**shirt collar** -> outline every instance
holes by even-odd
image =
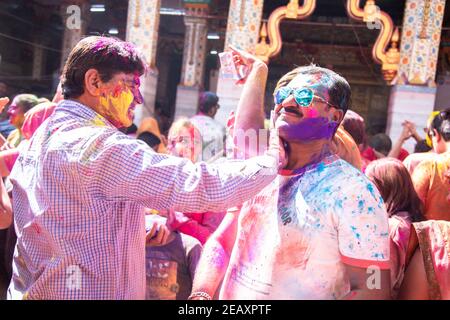
[[[78,102],[71,100],[63,100],[55,107],[55,112],[60,110],[71,114],[76,117],[81,118],[91,123],[96,126],[104,126],[112,128],[117,129],[113,124],[104,117],[89,107],[82,104]]]

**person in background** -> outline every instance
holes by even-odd
[[[209,237],[217,228],[221,222],[225,214],[224,212],[183,212],[173,211],[168,214],[167,224],[171,230],[175,230],[191,236],[199,240],[203,245]],[[200,133],[190,120],[185,118],[181,118],[172,124],[168,136],[168,150],[171,155],[185,158],[195,162],[199,161],[202,151],[202,141]]]
[[[201,243],[195,238],[177,231],[171,231],[164,222],[165,219],[157,215],[146,215],[146,228],[150,229],[147,243],[146,244],[146,300],[187,300],[191,292],[193,280],[197,265],[201,255],[202,249]],[[160,223],[154,223],[154,220],[160,220]]]
[[[199,131],[202,139],[202,148],[201,161],[207,161],[213,158],[215,159],[225,155],[224,147],[225,145],[225,136],[226,132],[225,127],[214,119],[215,115],[220,107],[218,96],[212,92],[204,92],[199,96],[198,113],[189,119]]]
[[[373,149],[368,145],[368,138],[366,133],[365,122],[363,118],[353,110],[347,110],[343,120],[340,126],[344,128],[347,133],[349,133],[358,147],[360,153],[361,159],[361,168],[363,172],[365,169],[370,162],[377,159]]]
[[[10,173],[17,158],[19,154],[20,149],[30,142],[29,141],[34,133],[38,128],[54,111],[56,107],[56,103],[50,102],[45,102],[37,105],[25,113],[23,123],[21,129],[23,139],[17,148],[13,148],[5,150],[0,151],[0,173],[2,177],[7,177]]]
[[[166,141],[165,137],[161,134],[157,120],[153,117],[145,117],[141,122],[136,133],[137,136],[144,132],[149,132],[159,138],[161,142],[156,146],[155,147],[156,152],[163,154],[167,154],[167,150],[165,141]]]
[[[138,140],[142,140],[156,152],[157,152],[158,148],[161,143],[161,141],[158,136],[157,136],[150,132],[144,131],[146,132],[142,132],[137,138]]]
[[[10,123],[17,128],[11,132],[7,138],[7,146],[10,148],[17,147],[23,139],[23,137],[21,129],[23,124],[25,113],[39,103],[38,99],[35,95],[29,94],[20,94],[15,96],[8,109],[8,114]],[[5,146],[1,148],[5,149]]]
[[[445,174],[450,167],[450,108],[439,112],[432,121],[429,134],[431,136],[433,148],[436,155],[431,158],[424,160],[418,164],[413,173],[412,178],[415,188],[424,206],[424,215],[427,220],[445,220],[450,221],[450,206],[447,201],[448,189]]]
[[[0,116],[0,146],[1,148],[6,141],[6,139],[13,130],[15,130],[15,127],[9,123],[6,106],[10,101],[6,94],[6,86],[4,83],[0,82],[0,111],[1,109]],[[4,90],[2,89],[2,85],[4,85]]]
[[[434,111],[430,113],[428,118],[426,128],[424,128],[426,135],[425,141],[422,139],[418,141],[415,147],[415,152],[407,157],[403,162],[406,167],[411,176],[415,169],[420,162],[427,159],[431,159],[437,154],[433,148],[432,138],[431,138],[430,134],[433,130],[432,126],[434,118],[439,115],[439,111]]]
[[[448,240],[450,237],[450,222],[442,220],[429,220],[413,224],[413,234],[418,244],[413,256],[406,270],[403,282],[397,299],[406,300],[450,300],[450,248]]]
[[[389,217],[389,226],[391,265],[391,294],[393,299],[396,298],[404,277],[404,273],[407,261],[410,235],[413,222],[418,222],[423,220],[422,209],[422,204],[415,190],[410,176],[406,168],[400,160],[393,158],[383,158],[371,162],[367,167],[365,173],[378,189],[384,201]]]

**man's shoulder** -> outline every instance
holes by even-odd
[[[358,202],[361,200],[372,202],[373,201],[378,202],[382,201],[378,191],[369,179],[360,171],[342,159],[338,159],[329,164],[325,165],[323,169],[317,169],[322,172],[316,177],[317,181],[312,181],[313,185],[317,186],[313,190],[315,196],[323,197],[326,203],[330,201],[334,203],[340,199],[344,202]]]
[[[351,182],[354,183],[360,183],[368,181],[363,173],[344,160],[336,156],[332,158],[332,161],[328,161],[326,160],[321,162],[312,170],[308,173],[315,179],[317,179],[317,182],[321,184],[325,182],[325,184],[333,184],[340,185]]]

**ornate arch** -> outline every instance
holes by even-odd
[[[304,19],[312,14],[316,6],[316,0],[304,0],[303,6],[299,6],[298,0],[290,0],[289,5],[279,7],[272,12],[268,20],[267,25],[264,22],[261,28],[260,36],[261,40],[256,46],[255,53],[259,58],[268,63],[270,58],[278,55],[281,50],[282,44],[282,40],[279,28],[280,24],[283,19],[297,19],[299,20]],[[269,39],[270,43],[267,43],[267,38]]]
[[[360,5],[360,0],[347,0],[347,12],[352,19],[365,22],[374,26],[371,28],[379,28],[380,32],[372,51],[372,55],[375,62],[382,65],[382,71],[384,79],[390,84],[392,83],[397,74],[400,58],[400,54],[398,48],[398,44],[400,36],[399,31],[394,25],[390,16],[385,12],[378,10],[374,0],[367,0],[365,7],[361,10]],[[282,46],[282,40],[279,27],[282,19],[295,19],[299,20],[304,19],[311,15],[314,11],[316,7],[316,0],[304,0],[303,4],[301,7],[298,0],[290,0],[288,5],[279,7],[272,12],[267,23],[263,23],[260,32],[260,41],[256,46],[255,53],[259,58],[268,63],[271,58],[279,54]]]
[[[400,53],[398,49],[398,44],[400,36],[398,28],[395,28],[394,24],[390,16],[385,12],[380,10],[376,5],[375,0],[367,0],[366,4],[362,10],[360,7],[360,0],[347,0],[346,8],[349,15],[353,20],[362,21],[374,27],[381,30],[373,47],[372,54],[374,61],[382,66],[382,71],[384,79],[391,85],[397,74],[400,60]],[[388,49],[389,44],[391,44],[390,48]]]

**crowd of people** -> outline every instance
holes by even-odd
[[[2,175],[0,205],[1,297],[11,299],[149,299],[153,300],[270,299],[450,299],[450,109],[432,112],[422,138],[413,122],[404,121],[400,137],[394,143],[384,132],[367,137],[364,118],[352,110],[350,85],[345,78],[331,70],[313,65],[297,67],[280,78],[273,94],[275,107],[267,118],[263,105],[269,67],[250,53],[230,47],[234,64],[248,73],[239,82],[243,86],[239,103],[225,125],[213,120],[220,106],[218,96],[212,92],[201,92],[196,116],[174,120],[167,133],[161,131],[156,117],[145,118],[137,125],[133,124],[135,106],[144,103],[139,86],[147,67],[133,45],[115,38],[92,36],[83,39],[73,48],[64,67],[60,85],[52,101],[29,94],[19,94],[12,99],[0,97],[0,110],[8,109],[9,125],[0,127],[0,171]],[[415,152],[410,154],[402,146],[409,138],[416,141]]]

